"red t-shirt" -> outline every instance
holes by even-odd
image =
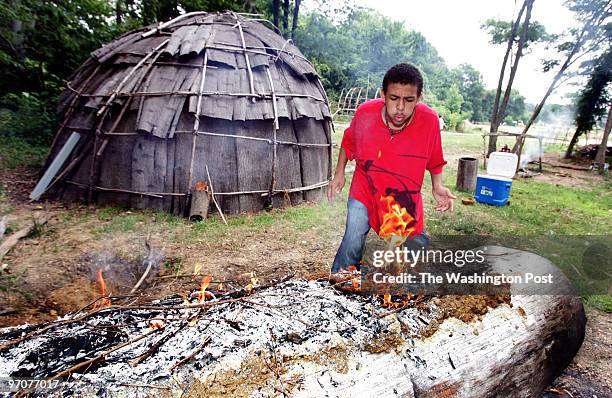
[[[392,137],[380,114],[385,102],[381,99],[374,99],[359,106],[349,127],[345,130],[341,146],[345,149],[348,159],[357,162],[350,190],[349,196],[361,202],[367,207],[370,226],[380,235],[398,234],[411,236],[420,234],[424,228],[421,189],[426,168],[433,174],[441,173],[446,162],[443,156],[439,120],[436,112],[423,103],[417,104],[412,122],[401,132]],[[404,228],[400,233],[391,233],[388,226],[397,227],[397,223],[392,221],[394,215]]]

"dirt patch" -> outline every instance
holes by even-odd
[[[592,162],[592,160],[575,158],[573,159],[562,159],[559,154],[551,153],[546,153],[543,157],[543,165],[541,173],[537,164],[533,164],[529,165],[529,170],[540,173],[530,178],[534,180],[571,188],[588,189],[595,184],[601,182],[603,177],[596,173],[588,169]]]
[[[435,299],[435,303],[444,311],[444,319],[450,317],[454,317],[466,323],[471,321],[487,313],[489,309],[493,309],[503,304],[511,305],[511,298],[509,294],[506,295],[490,296],[479,295],[445,296]]]
[[[490,296],[482,295],[464,295],[460,296],[454,295],[443,296],[434,298],[433,301],[442,311],[440,317],[426,326],[418,337],[425,338],[431,337],[439,328],[445,319],[452,317],[456,318],[464,322],[468,323],[480,318],[490,310],[504,304],[512,306],[510,293],[503,295]]]
[[[575,398],[612,397],[612,381],[610,377],[612,373],[612,327],[612,315],[593,309],[587,309],[587,322],[585,339],[579,352],[570,364],[558,378],[549,387],[540,398]]]
[[[48,202],[43,204],[15,203],[9,217],[9,224],[16,229],[39,214],[48,213],[53,215],[39,235],[22,239],[2,261],[3,269],[0,273],[0,307],[13,310],[0,314],[0,327],[29,322],[48,321],[69,312],[76,311],[90,303],[96,291],[96,269],[102,266],[110,294],[119,295],[128,293],[143,272],[141,265],[147,254],[145,242],[148,238],[151,246],[161,253],[162,259],[138,292],[137,300],[142,302],[177,294],[184,294],[199,288],[202,275],[212,275],[215,283],[223,282],[234,288],[246,286],[254,275],[261,285],[289,274],[300,277],[308,273],[328,271],[342,232],[340,228],[329,236],[322,236],[309,229],[298,231],[288,238],[277,226],[268,226],[257,232],[247,232],[240,236],[225,235],[214,239],[194,239],[192,231],[195,225],[185,222],[168,229],[168,224],[156,223],[155,216],[139,215],[137,225],[129,231],[98,232],[100,228],[113,222],[113,217],[106,217],[104,208]],[[107,273],[108,267],[122,270],[130,275],[118,278]],[[200,269],[198,277],[190,277],[196,267]],[[133,216],[128,209],[119,214]]]
[[[0,186],[3,186],[2,192],[10,203],[17,205],[25,203],[29,200],[29,196],[36,184],[38,177],[38,169],[23,166],[19,166],[13,169],[0,168]]]
[[[259,355],[247,361],[241,363],[240,368],[217,372],[212,376],[201,382],[197,381],[193,384],[192,388],[186,393],[186,397],[248,397],[252,396],[253,392],[263,387],[272,391],[277,391],[282,385],[281,393],[290,393],[297,383],[292,383],[285,378],[286,370],[276,359],[271,353],[259,353]]]

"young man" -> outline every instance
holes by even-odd
[[[423,79],[419,70],[412,65],[403,63],[394,66],[384,75],[381,98],[366,102],[358,108],[350,125],[345,131],[334,176],[328,188],[328,198],[331,202],[345,185],[345,166],[349,160],[355,160],[356,166],[349,194],[347,219],[344,237],[335,257],[331,273],[347,271],[351,265],[359,268],[367,233],[371,227],[382,236],[391,210],[405,209],[403,218],[405,231],[409,232],[408,247],[414,249],[427,248],[430,239],[424,230],[421,190],[425,169],[431,174],[433,196],[437,203],[435,210],[440,211],[453,210],[453,201],[456,197],[442,183],[442,169],[446,162],[443,157],[439,121],[436,112],[421,102]]]

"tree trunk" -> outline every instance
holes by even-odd
[[[498,127],[502,120],[505,112],[510,98],[512,85],[518,68],[519,61],[523,54],[522,51],[527,40],[532,8],[533,8],[533,0],[527,5],[527,9],[522,31],[518,44],[514,62],[511,68],[509,79],[505,90],[503,99],[498,111]]]
[[[491,120],[490,133],[493,134],[497,133],[498,128],[504,115],[499,115],[499,105],[506,66],[510,55],[511,54],[514,41],[523,13],[528,4],[529,0],[525,0],[512,27],[505,55],[503,61],[493,106]],[[494,152],[496,150],[497,136],[494,135],[489,137],[488,153]]]
[[[285,38],[287,38],[289,34],[288,22],[289,18],[290,2],[290,0],[284,0],[283,11],[283,34]]]
[[[23,21],[19,20],[11,20],[10,25],[11,37],[5,38],[5,40],[11,49],[14,53],[17,61],[23,62],[25,58],[25,53],[24,44],[25,38],[24,25]],[[14,0],[10,2],[11,6],[15,8],[19,5],[19,2]],[[31,21],[32,26],[28,26],[25,28],[33,30],[34,26],[34,21]]]
[[[297,28],[298,23],[299,11],[301,0],[295,0],[294,8],[293,13],[292,24],[291,37],[293,40],[295,36],[295,32]]]
[[[557,88],[557,84],[571,64],[574,62],[574,58],[581,49],[584,44],[589,40],[598,29],[602,29],[602,26],[608,15],[604,12],[595,12],[582,26],[571,49],[564,63],[553,79],[546,93],[541,101],[535,109],[529,121],[514,145],[513,152],[518,154],[519,160],[518,164],[520,165],[520,160],[522,149],[527,132],[538,116],[550,94]]]
[[[604,170],[603,165],[605,162],[605,156],[607,148],[607,144],[610,133],[612,126],[612,104],[609,108],[608,116],[606,123],[602,140],[595,158],[595,162],[600,164],[599,173],[603,175]]]
[[[119,25],[122,23],[123,19],[123,13],[122,4],[122,0],[116,0],[115,7],[116,24]]]
[[[580,134],[577,128],[567,148],[565,153],[564,158],[568,159],[572,157],[572,153],[575,146],[578,141]]]
[[[280,0],[274,0],[273,3],[273,11],[272,9],[273,15],[273,24],[280,30],[279,20],[280,6]]]
[[[156,21],[155,16],[155,1],[157,0],[143,0],[142,5],[143,13],[142,11],[143,25],[146,25],[145,26],[150,24]]]
[[[521,133],[521,134],[517,139],[512,151],[518,155],[519,161],[516,168],[520,167],[520,158],[526,135],[528,131],[539,115],[551,93],[557,88],[556,85],[562,77],[569,66],[570,66],[573,59],[584,43],[585,38],[589,29],[592,29],[592,25],[586,24],[583,28],[571,51],[568,55],[564,63],[553,79],[546,93],[534,110],[528,122]]]

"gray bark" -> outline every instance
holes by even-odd
[[[610,133],[612,126],[612,104],[609,108],[608,116],[607,119],[602,140],[595,158],[595,162],[600,164],[599,172],[603,174],[604,170],[603,165],[605,162],[605,155],[607,148],[607,144]]]
[[[502,64],[492,112],[491,119],[490,133],[494,134],[497,133],[499,125],[503,118],[503,113],[499,113],[499,103],[501,95],[504,76],[507,63],[512,50],[515,38],[523,13],[527,6],[530,0],[525,0],[512,27],[505,55]],[[494,135],[489,137],[488,155],[496,150],[497,136]]]

